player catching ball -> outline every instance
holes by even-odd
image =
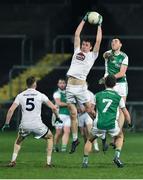
[[[78,26],[75,32],[74,39],[74,52],[69,70],[68,69],[67,76],[68,78],[66,90],[67,102],[70,113],[71,121],[71,125],[73,140],[70,153],[73,153],[79,143],[78,138],[78,129],[77,116],[77,112],[76,103],[78,102],[82,104],[84,104],[86,112],[90,113],[91,111],[90,99],[89,94],[87,88],[86,79],[94,63],[98,56],[99,51],[102,38],[102,31],[101,26],[102,20],[102,16],[99,16],[98,23],[97,21],[98,28],[97,26],[96,42],[94,46],[92,48],[92,45],[90,41],[86,39],[84,39],[81,44],[80,37],[80,35],[85,23],[88,19],[88,14],[90,13],[87,13]]]

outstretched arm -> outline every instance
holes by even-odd
[[[102,38],[102,30],[101,25],[98,25],[97,29],[96,42],[93,49],[93,52],[99,52],[101,42]]]
[[[14,103],[13,103],[9,109],[6,116],[6,120],[5,124],[9,124],[12,116],[15,110],[18,106],[18,104]]]
[[[60,119],[58,111],[57,106],[55,105],[49,100],[47,103],[47,104],[51,109],[55,115],[56,117],[56,121],[57,121],[61,123],[63,122],[60,120]]]
[[[89,12],[87,13],[86,14],[78,26],[75,32],[74,41],[74,48],[76,48],[80,47],[80,35],[82,30],[85,23],[86,20],[87,22]]]
[[[7,128],[9,128],[9,124],[11,120],[13,114],[15,110],[18,106],[18,104],[14,103],[13,103],[9,109],[6,116],[6,120],[4,126],[2,127],[2,131],[3,131]]]
[[[85,22],[83,19],[78,26],[75,32],[74,41],[74,48],[76,48],[80,47],[80,35],[82,30],[85,23]]]

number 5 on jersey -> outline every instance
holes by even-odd
[[[28,111],[32,111],[35,107],[34,102],[34,98],[27,98],[26,101],[26,107],[27,105],[26,110]]]

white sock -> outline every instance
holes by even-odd
[[[99,151],[99,147],[97,142],[94,142],[94,150]]]
[[[47,156],[47,164],[50,165],[51,163],[51,156]]]
[[[13,153],[12,157],[12,161],[16,161],[17,155],[17,153]]]
[[[73,133],[72,135],[73,137],[73,141],[76,141],[78,137],[77,133]]]

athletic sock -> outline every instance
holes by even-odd
[[[47,156],[47,164],[50,165],[51,163],[51,156]]]
[[[73,141],[76,141],[78,137],[77,133],[73,133],[72,135],[73,139]]]
[[[106,136],[103,140],[102,138],[102,144],[104,145],[106,142]]]
[[[12,158],[13,159],[10,161],[13,161],[11,162],[16,161],[17,155],[17,153],[13,153]]]
[[[67,145],[63,144],[61,150],[62,152],[66,152]]]
[[[121,149],[120,151],[120,149],[116,149],[115,152],[115,158],[120,158]]]
[[[89,164],[88,163],[88,155],[84,155],[83,158],[83,163]]]

